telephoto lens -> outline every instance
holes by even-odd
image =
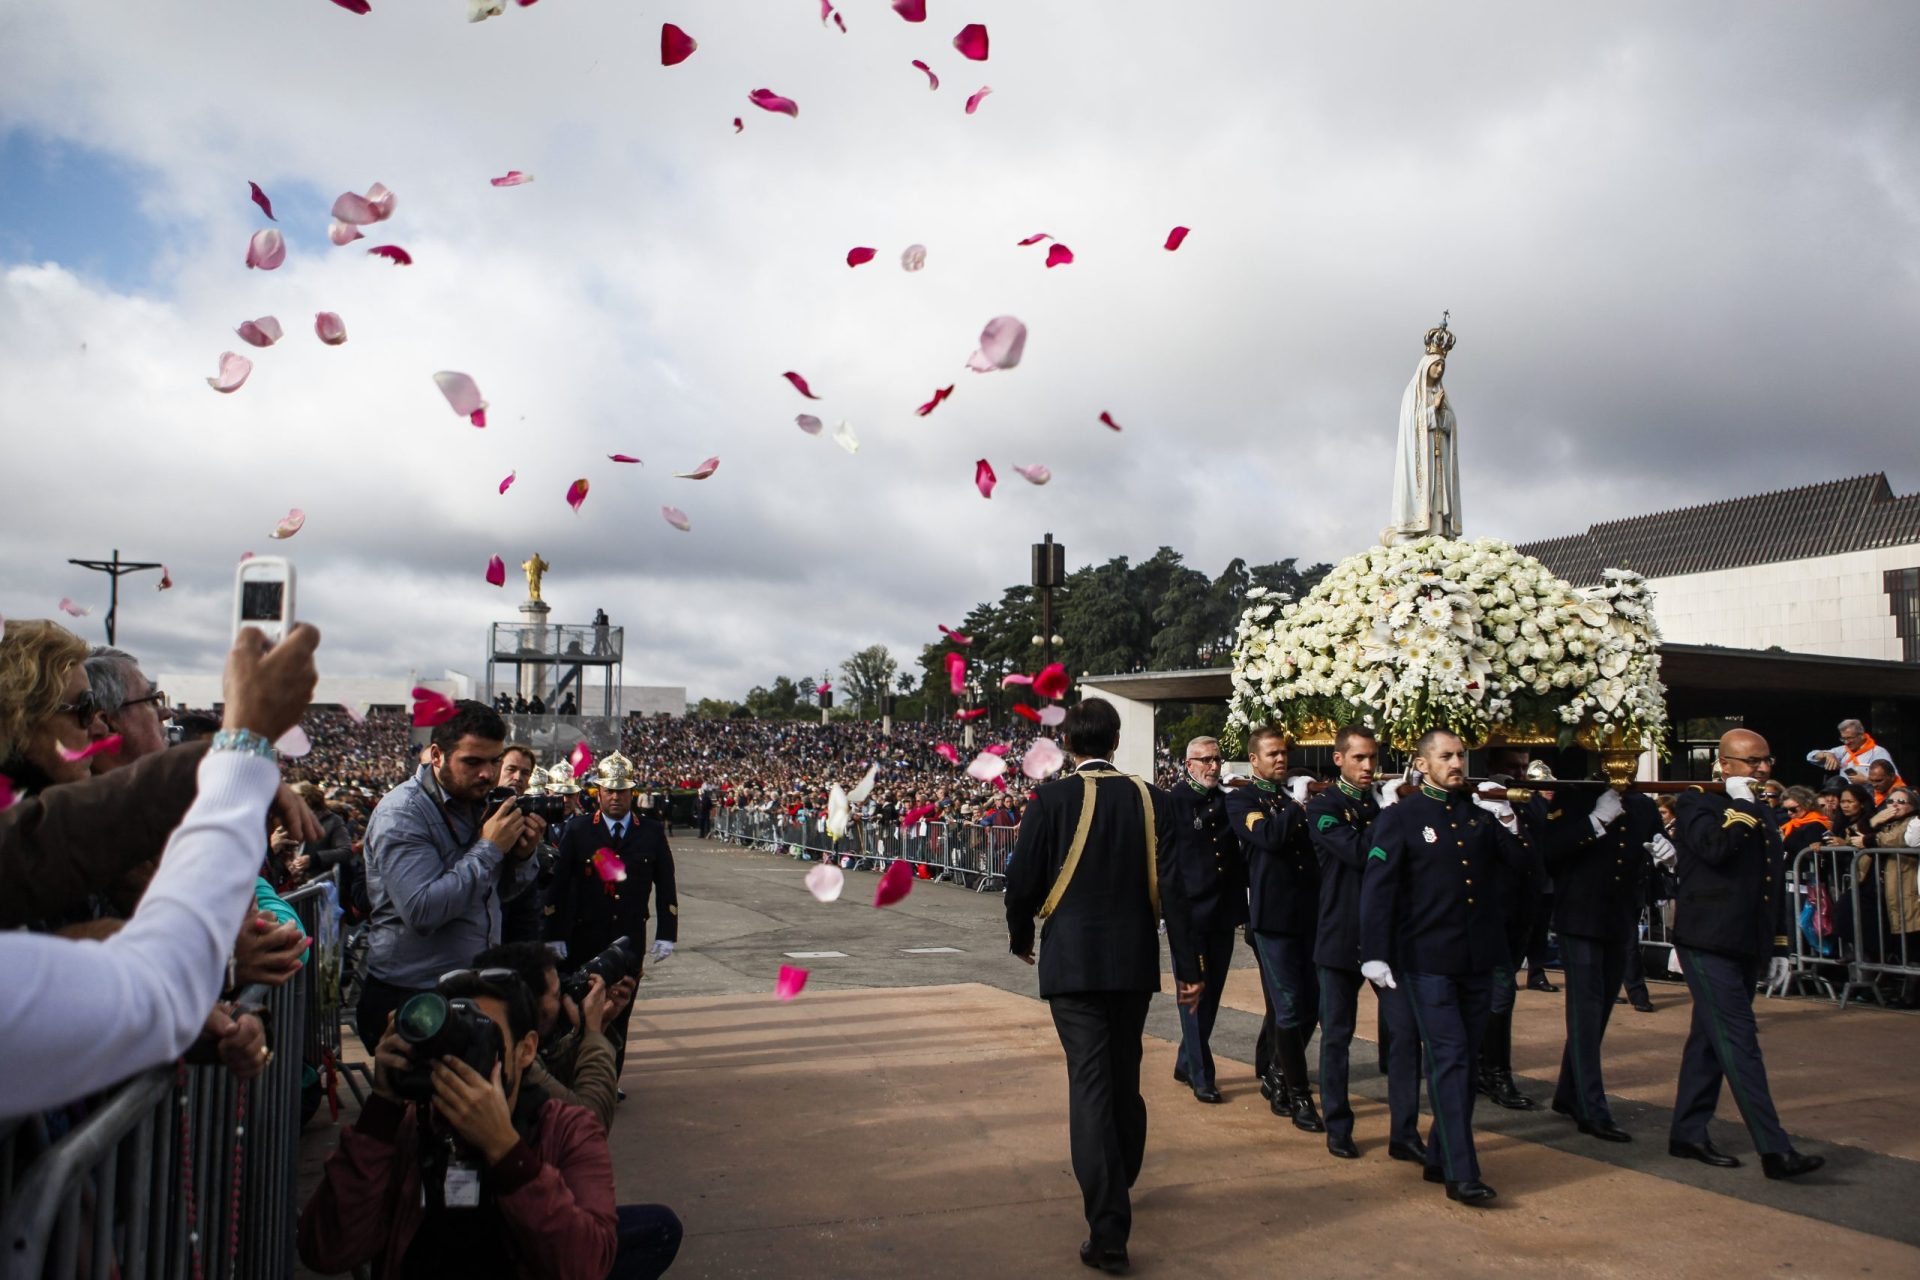
[[[562,985],[562,992],[577,1003],[584,999],[589,988],[591,977],[597,974],[609,988],[624,978],[636,976],[641,971],[642,953],[630,936],[623,935],[566,979]]]

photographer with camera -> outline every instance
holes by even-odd
[[[545,788],[546,773],[538,767],[535,750],[527,744],[512,741],[504,749],[494,798],[502,798],[502,791],[510,791],[514,797],[531,797],[539,803],[532,810],[546,822],[546,832],[541,846],[534,855],[538,865],[535,888],[513,898],[507,903],[502,924],[502,943],[538,941],[544,932],[543,890],[550,880],[553,857],[553,844],[566,815],[566,801],[559,797],[548,798]]]
[[[603,1128],[586,1109],[548,1096],[525,1080],[538,1043],[533,999],[512,969],[448,973],[431,992],[413,996],[388,1018],[375,1052],[374,1091],[326,1163],[320,1184],[299,1216],[299,1254],[304,1265],[329,1274],[372,1263],[376,1275],[392,1280],[445,1276],[604,1280],[616,1260],[616,1218],[611,1160]]]
[[[570,984],[574,992],[564,991],[553,952],[538,942],[510,942],[487,950],[475,959],[476,967],[513,969],[534,997],[540,1050],[527,1075],[528,1083],[539,1086],[551,1096],[588,1108],[610,1133],[617,1102],[615,1050],[605,1033],[605,1026],[623,1013],[633,998],[635,980],[626,977],[611,984],[598,973],[587,974],[585,984]]]
[[[626,975],[639,979],[643,961],[637,949],[623,949],[618,945],[631,939],[645,945],[649,898],[656,898],[659,914],[654,944],[646,953],[657,962],[671,956],[677,937],[677,896],[672,855],[660,823],[633,811],[635,780],[630,760],[616,751],[599,762],[592,775],[599,788],[597,813],[569,823],[562,836],[549,902],[547,941],[563,945],[562,960],[578,969],[595,960],[618,967],[606,972],[610,982]],[[630,1006],[609,1023],[608,1034],[615,1047],[617,1064],[623,1063]]]
[[[545,832],[545,822],[510,797],[494,799],[507,730],[499,714],[475,701],[460,701],[453,717],[434,727],[424,763],[414,776],[384,796],[370,819],[365,842],[365,860],[371,916],[369,945],[356,1015],[356,1029],[370,1051],[380,1040],[389,1015],[411,996],[431,988],[440,974],[468,965],[479,952],[501,941],[503,903],[531,889],[539,870],[534,854]]]

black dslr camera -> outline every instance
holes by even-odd
[[[561,982],[561,992],[578,1003],[584,999],[590,987],[591,978],[597,974],[609,988],[624,978],[634,977],[640,972],[643,956],[630,937],[623,935]]]
[[[521,813],[539,817],[551,827],[567,817],[566,797],[558,795],[516,795],[512,788],[498,787],[489,793],[482,821],[490,820],[505,804],[512,803]]]
[[[394,1027],[408,1046],[409,1066],[395,1075],[394,1089],[402,1097],[425,1105],[433,1096],[431,1065],[441,1057],[451,1056],[464,1061],[483,1078],[488,1078],[505,1051],[501,1029],[469,999],[444,997],[432,991],[411,997],[399,1008]]]

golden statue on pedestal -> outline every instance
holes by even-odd
[[[536,551],[532,557],[520,566],[526,574],[530,601],[538,602],[542,600],[541,591],[541,581],[543,576],[552,566],[541,558]]]

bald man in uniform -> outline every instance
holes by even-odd
[[[1693,789],[1678,797],[1676,831],[1678,890],[1672,936],[1694,1004],[1690,1032],[1684,1048],[1670,1133],[1669,1154],[1721,1168],[1738,1167],[1738,1158],[1718,1151],[1709,1141],[1708,1124],[1716,1108],[1724,1077],[1770,1179],[1790,1178],[1820,1169],[1825,1159],[1796,1152],[1782,1127],[1769,1091],[1753,1010],[1755,987],[1763,975],[1776,982],[1785,977],[1789,921],[1780,837],[1754,793],[1770,777],[1773,761],[1766,739],[1748,730],[1732,730],[1720,739],[1719,758],[1725,783],[1724,796]]]

